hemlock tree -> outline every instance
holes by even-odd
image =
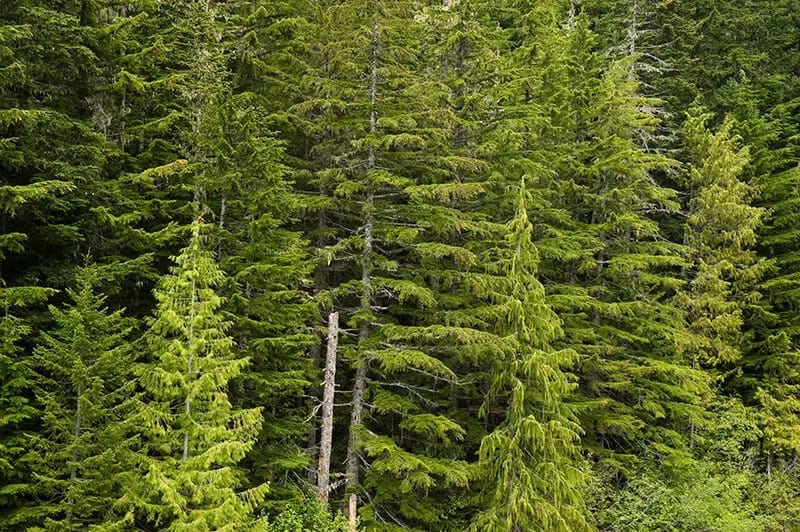
[[[290,108],[295,120],[301,124],[309,147],[304,157],[311,162],[310,172],[298,172],[298,183],[308,199],[309,223],[322,259],[316,277],[320,302],[341,313],[345,333],[339,345],[341,367],[336,376],[343,389],[352,378],[349,429],[334,429],[334,435],[349,433],[345,454],[351,520],[357,512],[364,526],[382,529],[410,526],[429,528],[440,522],[445,510],[438,496],[453,486],[465,487],[468,481],[465,462],[457,459],[463,431],[450,417],[450,400],[431,392],[454,376],[446,363],[418,348],[427,308],[437,304],[422,265],[470,260],[471,254],[462,250],[458,233],[471,231],[473,225],[455,205],[480,193],[480,187],[450,182],[457,166],[471,162],[463,157],[447,158],[452,113],[442,103],[447,101],[447,87],[422,75],[421,12],[413,3],[371,1],[317,6],[312,23],[314,39],[306,41],[305,101]]]
[[[286,480],[309,463],[299,445],[305,434],[309,408],[301,398],[308,384],[309,362],[302,355],[311,338],[306,329],[312,307],[298,294],[312,265],[305,260],[304,240],[285,227],[298,207],[286,178],[282,145],[272,137],[273,112],[283,107],[274,97],[269,60],[275,26],[282,27],[284,7],[271,2],[217,2],[213,0],[188,0],[177,2],[145,2],[132,6],[110,5],[104,10],[99,35],[109,83],[99,97],[100,108],[108,120],[108,131],[126,153],[124,168],[128,173],[115,183],[123,199],[117,204],[97,208],[97,215],[115,227],[103,236],[119,240],[121,255],[155,257],[154,263],[137,271],[138,283],[125,291],[131,296],[145,290],[191,214],[187,199],[194,196],[210,221],[207,238],[227,279],[217,289],[225,298],[224,310],[231,313],[231,337],[253,362],[232,389],[231,402],[243,408],[260,407],[266,419],[260,436],[246,466],[254,483],[280,480],[284,490],[274,484],[270,494],[281,506],[294,487]],[[148,295],[135,298],[149,304]]]
[[[37,406],[41,413],[41,429],[32,437],[31,446],[34,455],[36,512],[46,518],[41,525],[48,530],[84,530],[87,526],[102,523],[112,504],[122,493],[117,477],[129,467],[125,423],[130,417],[135,388],[133,376],[133,344],[130,337],[133,322],[123,316],[122,311],[110,312],[104,306],[105,298],[95,294],[98,281],[97,267],[89,266],[79,271],[77,290],[67,290],[72,302],[64,308],[49,307],[56,326],[49,332],[43,333],[30,362],[36,373],[34,388]]]
[[[136,469],[122,475],[128,490],[114,505],[123,515],[120,522],[127,526],[154,526],[172,530],[234,530],[266,527],[254,514],[268,488],[264,484],[239,492],[245,476],[236,466],[254,445],[262,419],[259,409],[236,410],[228,400],[227,385],[248,365],[246,359],[236,357],[232,339],[226,334],[230,324],[218,313],[222,302],[215,289],[224,277],[210,252],[204,249],[203,227],[199,219],[193,223],[190,243],[175,259],[171,273],[162,279],[155,293],[158,304],[144,343],[154,360],[136,369],[144,392],[138,415],[143,445],[135,457]]]
[[[561,333],[560,320],[546,303],[544,289],[536,277],[539,259],[537,250],[531,239],[533,231],[524,206],[529,195],[525,193],[523,182],[514,217],[508,224],[507,247],[496,251],[497,255],[489,268],[494,274],[502,277],[501,290],[493,295],[497,305],[498,325],[493,331],[499,338],[504,356],[496,360],[489,378],[491,386],[482,410],[485,416],[494,401],[505,405],[505,418],[481,443],[477,468],[485,483],[484,503],[472,524],[473,530],[500,531],[544,530],[561,531],[589,530],[581,489],[585,477],[579,467],[579,443],[581,430],[564,400],[573,387],[561,367],[576,361],[578,354],[571,350],[555,351],[550,345]]]
[[[593,36],[584,17],[579,17],[571,38],[577,60],[572,64],[577,103],[574,148],[561,144],[570,151],[557,181],[570,180],[572,191],[565,198],[575,224],[592,236],[591,246],[583,250],[583,259],[556,266],[561,270],[551,301],[564,323],[567,343],[584,356],[580,369],[581,423],[588,437],[584,440],[603,466],[628,476],[636,463],[656,457],[665,465],[678,468],[692,464],[689,439],[685,437],[687,428],[709,418],[704,405],[712,393],[709,376],[677,357],[674,349],[686,334],[683,313],[671,304],[671,298],[682,283],[677,273],[685,261],[681,244],[668,241],[661,219],[679,210],[677,191],[659,184],[656,178],[677,163],[641,146],[642,133],[657,126],[652,115],[645,112],[649,99],[640,97],[638,81],[631,75],[630,58],[609,62],[592,49]]]
[[[32,476],[29,449],[30,434],[35,427],[31,423],[37,416],[37,410],[31,403],[32,374],[23,357],[24,351],[20,343],[31,331],[31,327],[22,319],[11,314],[11,309],[43,302],[53,291],[36,287],[15,287],[9,288],[2,286],[0,290],[0,383],[0,480],[3,484],[0,488],[0,525],[10,529],[19,528],[37,522],[40,512],[26,507],[23,502],[31,490]]]
[[[25,252],[31,226],[27,224],[17,225],[14,219],[24,210],[34,210],[39,203],[50,204],[75,187],[71,183],[55,179],[41,180],[19,184],[12,174],[26,159],[25,152],[18,147],[21,124],[37,114],[15,107],[16,101],[6,99],[18,78],[16,73],[24,71],[24,65],[14,57],[11,45],[29,36],[29,28],[6,25],[0,28],[0,55],[11,64],[0,72],[0,171],[4,172],[0,186],[0,481],[3,485],[0,489],[0,527],[19,528],[36,521],[37,511],[22,507],[20,500],[30,491],[31,474],[30,465],[27,459],[29,434],[36,427],[30,423],[37,417],[36,409],[31,403],[32,374],[23,357],[25,352],[20,343],[31,333],[31,328],[24,318],[32,312],[25,309],[42,303],[56,291],[37,284],[35,278],[22,278],[19,285],[8,286],[8,259]],[[19,271],[11,271],[14,277],[19,277]]]
[[[687,245],[692,274],[687,289],[680,292],[675,303],[686,309],[691,335],[687,353],[693,366],[722,367],[741,364],[741,352],[747,341],[743,336],[743,312],[748,301],[754,301],[753,288],[763,272],[765,262],[757,258],[753,249],[763,210],[749,205],[753,190],[739,178],[749,159],[748,150],[737,145],[741,141],[731,133],[733,122],[727,120],[717,133],[710,132],[705,124],[713,115],[700,108],[692,108],[683,129],[685,140],[691,156],[686,188],[690,195],[685,241]]]

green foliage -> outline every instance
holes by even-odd
[[[495,296],[505,315],[496,331],[504,345],[505,358],[496,360],[492,373],[489,394],[482,408],[485,413],[499,399],[505,406],[505,419],[481,442],[478,464],[480,475],[487,480],[487,505],[477,516],[473,524],[474,530],[588,530],[581,488],[583,477],[579,464],[578,449],[580,429],[564,402],[572,387],[560,367],[576,359],[574,352],[554,352],[550,343],[561,334],[560,321],[545,301],[544,288],[535,276],[539,261],[538,252],[531,240],[533,229],[526,215],[524,181],[514,217],[508,225],[507,250],[499,250],[495,268],[504,276],[504,290]]]
[[[675,303],[686,309],[690,319],[691,345],[684,348],[693,365],[700,364],[711,366],[738,363],[741,358],[740,350],[745,344],[742,337],[743,313],[748,303],[757,301],[758,295],[752,290],[765,269],[765,262],[758,259],[753,249],[763,210],[749,205],[752,190],[738,178],[749,161],[747,149],[736,146],[739,140],[729,132],[734,124],[728,120],[716,134],[707,131],[705,124],[712,116],[694,107],[689,113],[684,129],[691,162],[686,187],[690,194],[685,240],[689,248],[689,258],[693,275],[689,280],[689,289],[679,294]]]
[[[107,511],[123,489],[117,482],[119,475],[131,466],[126,450],[130,443],[125,436],[133,405],[131,400],[134,395],[132,321],[124,317],[121,311],[109,312],[104,306],[104,298],[95,294],[98,283],[97,267],[89,266],[79,272],[76,290],[68,290],[72,304],[62,309],[50,306],[55,329],[42,335],[30,363],[36,372],[34,390],[42,428],[30,441],[32,462],[35,472],[34,494],[37,504],[31,511],[44,518],[43,529],[78,530],[102,522]]]
[[[354,496],[361,528],[369,530],[581,530],[793,530],[798,520],[796,465],[800,444],[800,265],[798,225],[800,65],[797,0],[538,0],[357,1],[243,0],[18,0],[0,5],[0,529],[208,529],[345,530],[345,518],[306,498],[306,482],[314,483],[323,316],[340,313],[330,504],[336,509]],[[88,254],[98,265],[82,269]]]
[[[608,478],[606,486],[595,484],[593,496],[598,505],[597,523],[602,530],[696,530],[700,529],[721,530],[779,530],[783,519],[793,508],[793,502],[776,503],[786,485],[782,479],[764,477],[757,468],[759,430],[752,412],[737,400],[730,400],[709,405],[715,416],[715,424],[692,431],[694,450],[698,458],[697,465],[676,475],[663,475],[656,469],[643,471],[635,478],[623,483]]]
[[[332,518],[328,508],[315,499],[297,501],[282,510],[278,516],[269,523],[269,532],[346,532],[350,530],[349,524],[342,514],[338,513]]]
[[[667,484],[657,474],[642,476],[632,481],[623,489],[613,494],[612,508],[599,516],[603,530],[620,530],[641,531],[660,530],[679,531],[702,530],[748,531],[772,529],[775,523],[761,513],[756,501],[750,500],[747,491],[756,476],[750,472],[711,474],[699,467],[690,483]]]
[[[14,527],[30,521],[31,515],[20,507],[20,497],[27,492],[30,470],[25,461],[28,451],[28,439],[24,431],[28,421],[36,415],[36,410],[25,393],[31,384],[29,369],[20,356],[21,348],[17,345],[21,338],[30,333],[30,328],[18,319],[6,314],[0,320],[0,399],[1,408],[0,413],[0,426],[2,430],[0,440],[0,472],[3,484],[0,494],[0,501],[6,509],[0,516],[0,522],[3,526]]]
[[[243,477],[236,466],[253,446],[263,418],[258,409],[234,409],[228,399],[227,388],[229,381],[241,373],[248,361],[235,355],[232,339],[227,334],[229,324],[217,312],[222,302],[215,290],[224,277],[210,253],[203,248],[202,224],[197,220],[192,227],[192,239],[176,259],[170,275],[163,278],[155,294],[158,304],[145,339],[154,361],[139,366],[136,372],[144,392],[137,417],[142,437],[142,446],[135,457],[136,469],[122,473],[127,490],[115,504],[125,523],[147,523],[173,530],[215,529],[257,526],[253,514],[262,502],[268,486],[262,484],[237,493]]]

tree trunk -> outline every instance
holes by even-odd
[[[323,395],[321,421],[321,434],[319,448],[319,463],[317,475],[317,494],[320,501],[327,504],[330,490],[330,470],[333,424],[334,397],[335,391],[335,377],[339,328],[339,316],[337,312],[331,312],[328,319],[328,331]]]
[[[359,328],[359,351],[360,359],[357,364],[351,407],[350,432],[347,451],[347,471],[346,484],[351,493],[348,506],[348,518],[351,530],[355,531],[358,501],[357,495],[351,491],[359,482],[359,459],[357,447],[357,431],[362,422],[363,400],[366,384],[368,360],[364,353],[364,347],[370,331],[370,324],[364,321]],[[372,307],[371,254],[373,249],[374,203],[374,193],[369,182],[371,172],[376,169],[376,156],[374,147],[370,144],[367,165],[367,193],[364,210],[364,246],[362,254],[362,285],[361,310],[369,313]],[[379,30],[377,15],[372,21],[370,80],[370,133],[374,134],[377,130],[377,107],[378,58]]]
[[[577,13],[576,2],[575,0],[571,0],[570,3],[569,13],[568,16],[567,29],[571,31],[574,29],[575,25],[576,17]]]
[[[319,449],[317,444],[318,422],[315,409],[309,423],[307,441],[307,452],[312,463],[319,460]],[[318,294],[327,288],[327,265],[319,265],[314,272],[314,293]],[[314,369],[320,366],[322,346],[320,342],[316,342],[311,351],[311,356]],[[323,209],[318,214],[318,223],[317,227],[320,235],[324,234],[327,228],[325,212]],[[314,385],[308,392],[314,402],[321,404],[321,397],[322,393],[318,386]],[[318,469],[308,468],[308,473],[309,481],[316,485],[318,481],[317,477]],[[314,247],[321,250],[326,244],[324,237],[319,236]],[[319,192],[322,197],[329,193],[324,186],[320,185]]]

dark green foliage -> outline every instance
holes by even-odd
[[[214,176],[213,183],[206,187],[210,197],[219,197],[219,214],[216,232],[218,261],[230,279],[222,289],[228,300],[225,309],[233,315],[232,336],[245,351],[251,363],[231,393],[236,402],[247,407],[263,408],[264,420],[258,443],[248,459],[255,482],[274,481],[270,498],[280,505],[290,477],[309,464],[303,450],[308,431],[309,407],[300,399],[311,383],[312,366],[305,353],[314,341],[307,328],[316,312],[315,307],[303,299],[300,290],[305,287],[312,268],[300,234],[285,228],[299,206],[286,178],[287,170],[280,162],[283,154],[282,146],[262,130],[269,117],[256,94],[245,93],[233,96],[217,110],[213,135],[209,140],[209,162],[202,168],[206,175]]]
[[[343,513],[367,530],[778,530],[796,527],[800,420],[799,119],[798,1],[708,0],[425,0],[174,0],[16,0],[0,5],[0,529],[205,529],[346,530]],[[331,310],[340,315],[334,407],[330,509],[307,498],[315,477],[323,320]]]
[[[65,530],[80,530],[91,524],[102,523],[111,505],[121,494],[122,488],[117,482],[119,475],[132,465],[128,459],[126,433],[132,429],[127,424],[132,414],[135,385],[133,379],[133,344],[131,340],[132,321],[123,317],[121,311],[110,313],[104,306],[104,299],[94,293],[98,284],[98,272],[96,267],[89,266],[79,272],[77,289],[68,291],[71,301],[70,306],[60,309],[50,306],[55,326],[52,332],[43,334],[30,363],[36,373],[34,389],[42,427],[29,443],[32,453],[30,457],[35,471],[34,495],[39,505],[30,510],[47,518],[41,523],[44,529]]]
[[[0,411],[0,426],[2,433],[0,440],[0,474],[2,474],[2,487],[0,491],[0,500],[4,509],[0,514],[0,522],[3,526],[14,527],[30,521],[33,516],[25,509],[20,507],[20,501],[28,489],[30,480],[30,469],[27,463],[28,453],[28,438],[24,431],[29,421],[36,415],[36,410],[31,404],[27,392],[31,385],[30,372],[20,355],[22,350],[17,344],[23,336],[30,332],[30,328],[26,326],[17,318],[5,314],[0,320],[0,330],[2,334],[0,342],[0,403],[3,407]]]
[[[2,230],[4,234],[2,248],[15,253],[15,260],[4,268],[3,275],[9,284],[35,284],[39,286],[65,286],[78,259],[91,245],[87,233],[88,210],[104,174],[104,167],[110,150],[104,137],[91,129],[89,122],[91,112],[86,98],[91,78],[97,66],[97,59],[90,48],[90,33],[76,5],[68,5],[61,9],[52,9],[43,2],[5,4],[0,10],[0,17],[3,27],[0,39],[0,170],[4,178],[0,186],[12,196],[3,195]],[[37,199],[24,208],[13,197],[26,202]],[[34,258],[47,255],[47,262]],[[23,246],[20,233],[26,235]],[[16,192],[5,187],[19,187]]]

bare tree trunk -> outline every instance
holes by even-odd
[[[220,208],[219,221],[219,225],[220,229],[223,229],[225,220],[226,210],[227,205],[226,204],[226,199],[224,195],[223,195],[221,199]]]
[[[351,409],[350,430],[347,452],[347,470],[346,485],[351,490],[359,483],[359,461],[357,439],[357,432],[362,422],[363,400],[367,375],[367,358],[362,351],[370,332],[370,324],[365,322],[361,324],[359,335],[359,346],[360,358],[357,362]],[[371,253],[373,249],[374,203],[374,194],[371,186],[368,182],[368,190],[364,208],[364,248],[362,254],[362,285],[361,310],[369,313],[372,307]],[[372,26],[370,78],[370,134],[377,132],[377,110],[378,58],[379,32],[377,15],[373,20]],[[351,530],[355,531],[358,501],[357,495],[351,492],[348,507],[348,517]],[[372,172],[376,167],[376,154],[372,144],[369,148],[367,171]]]
[[[637,53],[637,40],[639,35],[638,18],[639,12],[637,0],[632,0],[630,3],[631,18],[628,30],[628,53],[632,56]]]
[[[567,28],[570,31],[574,29],[575,25],[577,11],[576,0],[570,0],[570,5],[568,17]]]
[[[324,503],[328,502],[330,487],[330,471],[333,425],[333,418],[335,387],[335,380],[339,327],[339,316],[337,312],[330,312],[328,320],[328,331],[323,395],[321,419],[321,434],[319,448],[319,463],[317,475],[317,496]]]
[[[319,448],[317,443],[318,423],[316,405],[309,423],[307,439],[307,450],[311,463],[319,460]],[[326,266],[319,265],[314,272],[314,293],[318,294],[327,288],[327,275]],[[320,366],[322,346],[319,340],[311,350],[311,357],[314,369]],[[321,405],[321,398],[322,392],[316,384],[310,388],[308,393],[312,397],[314,402]],[[318,215],[318,223],[317,227],[323,235],[327,227],[325,211],[321,209]],[[317,476],[318,470],[309,466],[308,471],[309,482],[316,485],[318,481]],[[325,239],[321,235],[317,240],[315,246],[318,249],[322,249],[325,245]],[[322,196],[328,193],[325,187],[320,185],[319,191]]]

